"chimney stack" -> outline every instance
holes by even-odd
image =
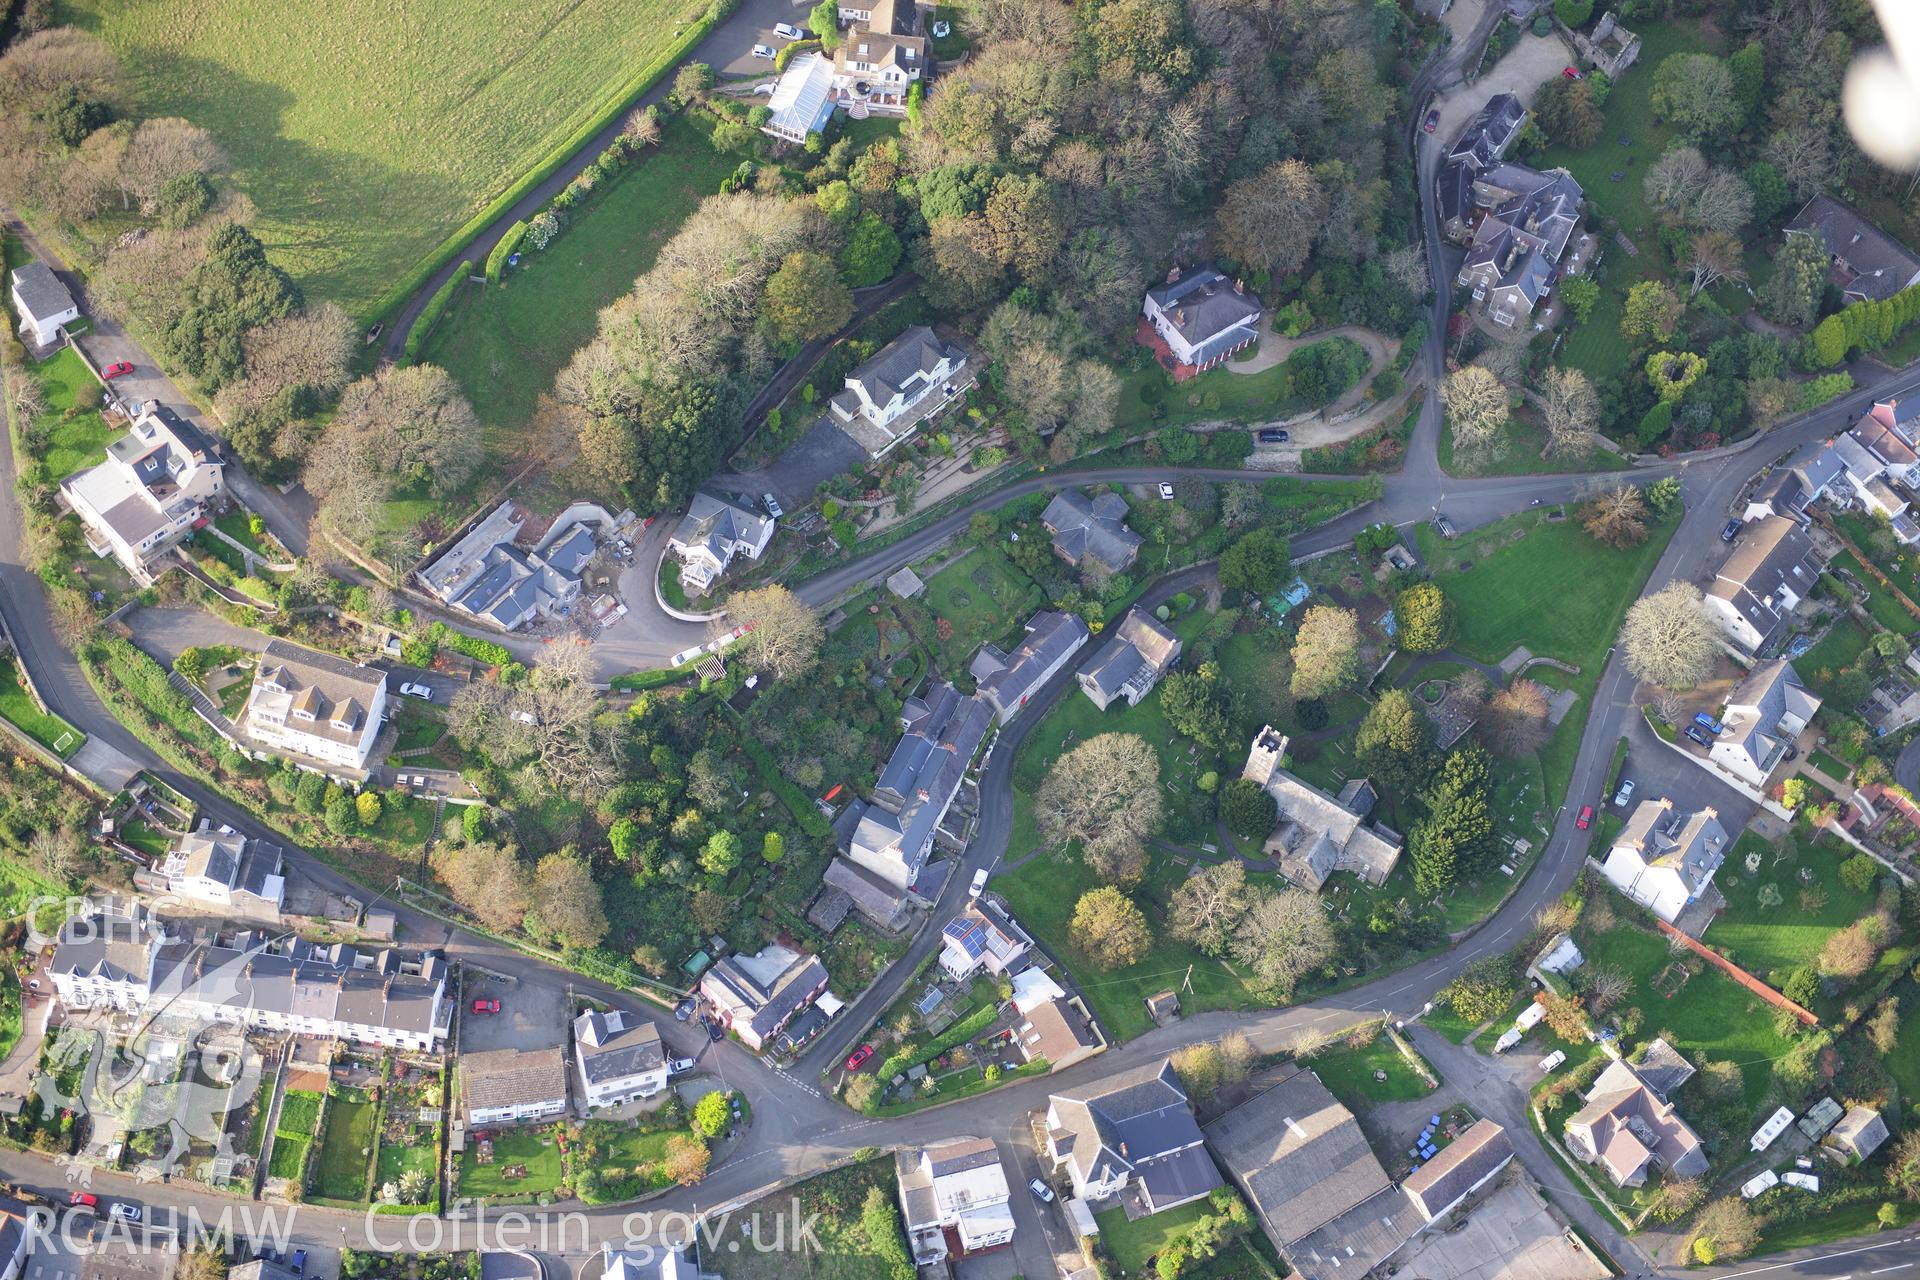
[[[1169,284],[1177,283],[1181,277],[1181,271],[1180,267],[1176,265],[1169,270],[1165,281]]]

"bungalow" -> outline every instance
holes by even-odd
[[[1277,802],[1278,823],[1264,844],[1264,856],[1277,860],[1279,873],[1300,886],[1317,893],[1335,871],[1349,871],[1375,886],[1386,882],[1403,849],[1399,834],[1365,821],[1378,797],[1367,779],[1349,779],[1337,797],[1329,795],[1280,767],[1290,740],[1269,726],[1264,726],[1253,742],[1242,777],[1263,787]]]
[[[1258,341],[1263,308],[1258,298],[1246,292],[1242,282],[1228,278],[1208,265],[1183,275],[1177,266],[1170,271],[1164,284],[1148,289],[1142,303],[1142,316],[1136,341],[1155,350],[1162,365],[1170,371],[1176,381],[1183,381],[1222,362],[1238,351]]]
[[[1020,1017],[1013,1027],[1014,1044],[1025,1063],[1046,1062],[1051,1071],[1060,1071],[1106,1049],[1106,1043],[1080,998],[1070,997],[1041,969],[1029,968],[1014,977],[1014,1006]]]
[[[156,871],[165,880],[168,893],[217,909],[222,913],[277,920],[284,900],[283,851],[279,845],[249,839],[224,826],[216,829],[204,819],[198,830],[180,837]]]
[[[667,1085],[668,1071],[659,1028],[650,1020],[629,1011],[614,1009],[605,1012],[590,1010],[579,1013],[574,1022],[575,1061],[580,1087],[580,1097],[588,1110],[613,1107],[660,1093]]]
[[[982,969],[995,976],[1006,974],[1028,954],[1033,940],[997,902],[984,898],[974,898],[960,915],[947,923],[942,932],[941,967],[955,980],[962,980]]]
[[[999,725],[1009,723],[1090,638],[1090,629],[1079,615],[1045,609],[1028,620],[1022,641],[1010,655],[991,644],[983,644],[969,669],[978,683],[977,696],[993,708]]]
[[[1127,526],[1128,504],[1122,495],[1111,491],[1092,498],[1080,489],[1066,488],[1055,495],[1041,515],[1041,523],[1051,536],[1055,554],[1077,568],[1089,560],[1110,573],[1122,573],[1132,565],[1145,539]]]
[[[714,962],[701,977],[700,993],[714,1008],[721,1026],[731,1029],[748,1048],[758,1052],[827,989],[828,971],[817,957],[771,943],[755,955],[733,954]]]
[[[469,1128],[542,1120],[563,1113],[567,1106],[567,1073],[564,1050],[558,1046],[532,1050],[515,1048],[461,1054],[458,1074]]]
[[[1401,1186],[1427,1223],[1443,1218],[1512,1162],[1516,1153],[1502,1126],[1490,1119],[1480,1118],[1432,1158],[1413,1172]]]
[[[150,584],[154,578],[149,566],[187,536],[224,490],[224,463],[214,442],[188,421],[156,401],[145,404],[127,433],[108,444],[104,461],[61,480],[61,497],[80,519],[88,545],[97,557],[115,559],[138,584]]]
[[[1580,1162],[1598,1165],[1617,1187],[1637,1187],[1644,1184],[1652,1166],[1659,1164],[1681,1179],[1705,1174],[1708,1163],[1703,1143],[1672,1105],[1652,1090],[1628,1063],[1615,1060],[1604,1069],[1586,1096],[1586,1105],[1565,1123],[1566,1147]]]
[[[386,672],[274,637],[262,653],[239,724],[243,733],[275,752],[321,768],[364,770],[378,737],[387,703]]]
[[[79,318],[80,310],[71,292],[44,261],[34,260],[13,271],[10,276],[12,301],[20,319],[19,332],[32,348],[45,349],[59,341],[63,326]]]
[[[957,1257],[966,1257],[1006,1245],[1013,1238],[1015,1224],[1008,1181],[995,1144],[992,1139],[968,1138],[896,1153],[896,1181],[906,1233],[916,1264],[924,1268]]]
[[[1758,664],[1730,695],[1723,716],[1723,732],[1715,738],[1710,750],[1711,760],[1755,787],[1762,787],[1786,752],[1806,729],[1822,702],[1806,688],[1791,663],[1778,659]]]
[[[1748,523],[1740,544],[1728,555],[1703,599],[1704,607],[1736,645],[1755,654],[1780,637],[1795,609],[1810,596],[1822,569],[1810,538],[1793,519],[1769,513]]]
[[[1055,1171],[1065,1170],[1077,1199],[1101,1200],[1136,1187],[1141,1207],[1150,1215],[1197,1200],[1224,1183],[1204,1147],[1204,1139],[1170,1059],[1162,1059],[1082,1087],[1050,1095],[1046,1111],[1046,1153]]]
[[[1882,230],[1851,207],[1823,193],[1810,199],[1785,227],[1786,236],[1817,236],[1831,260],[1831,279],[1840,288],[1845,303],[1883,300],[1920,281],[1920,255]]]
[[[844,389],[830,399],[829,410],[844,432],[876,459],[885,454],[907,436],[925,415],[920,408],[936,390],[941,392],[934,407],[945,403],[961,390],[949,381],[964,369],[967,357],[963,349],[940,339],[928,325],[913,326],[847,375]]]
[[[1149,613],[1137,607],[1130,610],[1094,659],[1075,676],[1082,691],[1104,712],[1116,698],[1122,698],[1131,706],[1136,706],[1177,662],[1182,650],[1182,641]]]
[[[1691,903],[1708,894],[1716,871],[1726,857],[1728,837],[1711,806],[1689,813],[1676,813],[1673,801],[1665,798],[1642,800],[1615,838],[1602,873],[1623,894],[1671,925]]]
[[[704,594],[727,570],[738,554],[756,560],[763,554],[775,531],[776,518],[753,510],[736,498],[703,490],[695,493],[686,516],[682,518],[669,539],[669,549],[681,558],[680,580],[687,590]]]

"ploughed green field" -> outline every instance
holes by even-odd
[[[138,116],[181,116],[211,130],[233,161],[235,182],[259,208],[254,231],[308,293],[362,312],[420,259],[596,112],[615,91],[668,47],[699,7],[690,0],[528,0],[518,3],[412,0],[407,4],[342,0],[70,0],[61,17],[107,38],[125,61]]]

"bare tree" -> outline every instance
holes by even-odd
[[[1252,971],[1253,980],[1283,1001],[1289,999],[1301,978],[1318,970],[1337,952],[1337,942],[1319,896],[1294,887],[1281,891],[1258,894],[1251,901],[1234,932],[1233,954]]]
[[[1708,162],[1697,147],[1682,144],[1670,148],[1650,165],[1643,180],[1644,193],[1650,204],[1676,217],[1681,216],[1707,181],[1710,172]]]
[[[1412,244],[1398,247],[1383,256],[1380,261],[1384,275],[1417,297],[1425,295],[1432,286],[1424,245]]]
[[[1639,487],[1624,481],[1601,486],[1590,495],[1581,510],[1582,525],[1595,539],[1613,547],[1637,545],[1646,538],[1646,505],[1644,496]]]
[[[1217,216],[1222,247],[1238,261],[1264,266],[1277,273],[1295,272],[1305,261],[1314,240],[1324,228],[1329,206],[1328,195],[1307,165],[1296,159],[1288,159],[1228,186]]]
[[[230,401],[237,407],[251,407],[289,388],[304,387],[329,396],[346,385],[348,366],[356,346],[353,318],[331,302],[290,314],[248,331],[243,338],[245,379],[222,390],[223,405]]]
[[[430,365],[385,368],[346,387],[318,454],[351,449],[363,463],[390,478],[423,481],[437,495],[456,491],[477,464],[481,443],[479,422],[469,403],[445,370]]]
[[[1547,435],[1543,456],[1558,458],[1586,456],[1593,448],[1600,415],[1600,401],[1585,372],[1576,369],[1554,366],[1547,369],[1541,380],[1541,400]]]
[[[15,40],[0,60],[0,108],[23,117],[30,116],[57,93],[70,86],[86,99],[118,106],[125,98],[121,64],[107,43],[96,36],[68,26],[38,31]]]
[[[1832,131],[1823,124],[1801,120],[1781,128],[1769,138],[1762,156],[1772,163],[1786,182],[1796,199],[1807,199],[1823,190],[1832,179],[1834,170]]]
[[[1703,607],[1701,592],[1690,583],[1674,581],[1655,594],[1642,597],[1630,607],[1619,637],[1627,668],[1640,680],[1673,689],[1691,688],[1710,672],[1718,650],[1716,626]]]
[[[29,842],[29,849],[35,866],[48,877],[64,884],[78,874],[83,864],[82,854],[83,844],[79,835],[68,826],[43,826],[34,832]]]
[[[1595,1014],[1603,1013],[1631,993],[1633,986],[1630,976],[1618,966],[1601,964],[1596,966],[1586,977],[1588,1005]]]
[[[1170,932],[1175,938],[1191,943],[1211,956],[1225,953],[1231,941],[1234,927],[1246,910],[1246,878],[1244,866],[1235,858],[1226,862],[1207,866],[1186,879],[1174,890],[1169,907]]]
[[[784,586],[774,585],[737,594],[729,603],[726,623],[717,625],[724,631],[740,625],[749,629],[741,645],[748,661],[769,671],[776,680],[790,680],[805,674],[815,665],[825,634],[818,615]]]
[[[1691,272],[1690,298],[1724,280],[1743,284],[1747,278],[1741,243],[1733,235],[1719,231],[1701,231],[1692,235],[1682,266]]]
[[[1440,394],[1456,451],[1481,453],[1489,449],[1508,420],[1507,391],[1493,371],[1480,366],[1467,366],[1448,375],[1442,385]]]
[[[1737,235],[1751,220],[1753,212],[1753,193],[1743,178],[1732,170],[1715,167],[1698,189],[1684,211],[1683,219],[1689,224],[1707,230]]]
[[[1548,721],[1549,697],[1546,689],[1537,682],[1522,678],[1496,693],[1489,699],[1482,725],[1482,736],[1491,749],[1508,758],[1524,757],[1540,749],[1552,735],[1552,727]]]
[[[661,137],[661,128],[654,114],[646,108],[638,107],[631,111],[625,119],[622,128],[623,134],[641,146],[657,146]]]
[[[1661,688],[1655,697],[1653,705],[1657,714],[1669,725],[1679,725],[1686,712],[1686,703],[1680,693],[1671,689]]]
[[[212,173],[226,164],[224,154],[207,131],[181,118],[165,117],[143,120],[134,129],[120,162],[120,184],[124,193],[138,205],[142,213],[151,214],[157,209],[161,191],[171,179],[188,173]]]
[[[7,403],[9,412],[15,420],[15,427],[23,433],[31,429],[36,420],[49,411],[49,405],[43,386],[38,379],[22,370],[9,372],[7,379]]]
[[[1060,757],[1047,774],[1036,799],[1036,818],[1042,834],[1052,844],[1080,840],[1088,862],[1104,880],[1122,882],[1137,880],[1144,870],[1146,838],[1161,825],[1163,813],[1159,784],[1159,761],[1153,747],[1137,735],[1107,733],[1092,738]]]

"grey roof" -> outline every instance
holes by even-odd
[[[604,1013],[594,1010],[583,1012],[574,1021],[576,1048],[584,1076],[590,1084],[658,1071],[666,1063],[658,1026],[651,1021],[627,1011],[615,1009]]]
[[[740,504],[726,496],[702,490],[695,493],[687,513],[675,528],[672,541],[688,547],[704,546],[718,559],[725,563],[729,554],[727,547],[734,542],[758,543],[771,519]]]
[[[934,830],[960,786],[968,766],[992,723],[992,709],[978,697],[962,696],[948,682],[934,682],[921,697],[910,698],[902,710],[903,734],[882,771],[871,799],[854,824],[846,847],[851,854],[898,860],[904,879],[896,878],[897,887],[910,887],[922,869]]]
[[[936,1178],[969,1171],[999,1163],[997,1147],[991,1139],[979,1138],[955,1140],[939,1146],[927,1148],[924,1153]]]
[[[1163,674],[1176,658],[1180,642],[1174,634],[1150,614],[1137,607],[1131,609],[1093,659],[1079,674],[1083,683],[1090,683],[1111,698],[1138,675]]]
[[[1149,290],[1148,295],[1162,311],[1169,323],[1195,351],[1196,362],[1203,362],[1243,342],[1254,333],[1263,309],[1258,298],[1211,266],[1202,266]]]
[[[1641,1080],[1663,1098],[1671,1100],[1673,1093],[1696,1073],[1695,1068],[1663,1038],[1658,1037],[1649,1043],[1634,1066]]]
[[[459,1076],[468,1112],[567,1099],[565,1054],[561,1046],[534,1049],[503,1049],[460,1055]]]
[[[1286,1259],[1301,1280],[1332,1280],[1367,1275],[1421,1231],[1425,1220],[1413,1200],[1400,1189],[1388,1189],[1379,1193],[1305,1237],[1300,1238],[1284,1251]]]
[[[1851,1106],[1829,1133],[1826,1140],[1830,1144],[1840,1145],[1865,1160],[1889,1137],[1889,1130],[1879,1111],[1863,1106]]]
[[[1051,534],[1056,551],[1077,566],[1088,555],[1114,572],[1124,571],[1131,564],[1144,540],[1127,526],[1128,506],[1123,496],[1110,492],[1093,499],[1080,489],[1068,488],[1057,493],[1042,513],[1042,524]]]
[[[769,1036],[825,986],[828,979],[826,968],[817,957],[770,946],[755,956],[729,955],[713,963],[701,980],[719,985],[748,1010],[751,1029],[762,1038]]]
[[[1810,498],[1803,486],[1801,474],[1796,468],[1784,467],[1778,469],[1756,489],[1750,502],[1770,506],[1776,514],[1784,516],[1803,510]]]
[[[1672,868],[1680,873],[1690,892],[1700,892],[1724,860],[1728,846],[1727,834],[1711,806],[1688,813],[1677,813],[1671,799],[1645,799],[1635,809],[1611,847],[1632,847],[1647,865]]]
[[[237,833],[224,833],[203,826],[202,830],[181,837],[172,850],[183,859],[182,875],[203,876],[226,886],[229,890],[248,893],[258,897],[266,896],[268,877],[279,875],[283,861],[283,851],[279,845],[250,839]]]
[[[823,874],[823,882],[828,889],[836,891],[871,919],[882,922],[891,922],[899,918],[906,907],[906,889],[889,883],[872,871],[844,857],[834,857]]]
[[[1501,165],[1497,174],[1524,189],[1492,208],[1478,226],[1460,274],[1481,277],[1491,289],[1516,289],[1532,307],[1552,283],[1556,267],[1579,220],[1583,192],[1579,184],[1563,170],[1542,174],[1520,165]]]
[[[586,524],[575,524],[565,535],[550,545],[541,553],[547,564],[556,571],[571,577],[577,577],[591,558],[596,545],[592,530]]]
[[[1484,168],[1499,159],[1518,133],[1526,118],[1526,108],[1513,93],[1501,93],[1491,97],[1481,110],[1456,138],[1447,158],[1449,162],[1462,162],[1474,168]]]
[[[1091,635],[1086,623],[1079,615],[1046,609],[1029,620],[1024,638],[1001,668],[979,682],[979,695],[1000,711],[1003,717],[1012,714],[1034,694],[1057,664],[1083,644]]]
[[[1401,1186],[1428,1219],[1438,1217],[1514,1158],[1514,1149],[1502,1126],[1489,1119],[1481,1118],[1406,1179]]]
[[[1844,266],[1835,275],[1847,295],[1867,300],[1882,300],[1900,291],[1920,276],[1920,255],[1868,220],[1856,210],[1823,193],[1812,198],[1786,226],[1788,234],[1818,232],[1828,253]]]
[[[290,722],[288,726],[318,736],[353,742],[359,738],[368,711],[386,683],[385,672],[275,637],[266,644],[253,680],[256,696],[263,686],[276,687],[293,696],[293,708],[311,712],[312,721]],[[351,726],[343,730],[334,727],[336,716]]]
[[[963,361],[966,355],[960,349],[940,340],[929,326],[917,325],[909,328],[880,351],[857,367],[847,377],[847,383],[865,386],[869,399],[883,406],[897,394],[911,391],[914,383],[927,382],[943,361]]]
[[[1293,1075],[1206,1125],[1206,1138],[1244,1189],[1270,1236],[1282,1246],[1298,1240],[1391,1186],[1354,1115],[1336,1099],[1312,1071],[1299,1068]]]
[[[1730,707],[1755,707],[1761,722],[1771,729],[1786,714],[1809,722],[1820,708],[1821,700],[1807,690],[1791,663],[1781,658],[1757,664],[1727,700]]]
[[[77,305],[71,293],[44,261],[34,260],[12,271],[12,284],[19,301],[34,319],[57,315]]]
[[[48,965],[49,972],[144,985],[150,975],[155,932],[143,917],[129,917],[117,914],[97,914],[82,920],[71,921],[63,927]]]
[[[1202,1136],[1169,1058],[1050,1096],[1050,1103],[1071,1139],[1063,1153],[1087,1180],[1102,1180],[1111,1171],[1138,1171],[1142,1164],[1202,1141]]]
[[[227,1271],[228,1280],[298,1280],[298,1276],[289,1266],[265,1259],[256,1259],[234,1264]]]
[[[1747,534],[1722,565],[1709,593],[1728,602],[1744,616],[1765,641],[1781,623],[1787,610],[1780,594],[1783,588],[1796,598],[1804,598],[1812,592],[1820,571],[1813,543],[1795,521],[1771,514],[1749,523]]]

